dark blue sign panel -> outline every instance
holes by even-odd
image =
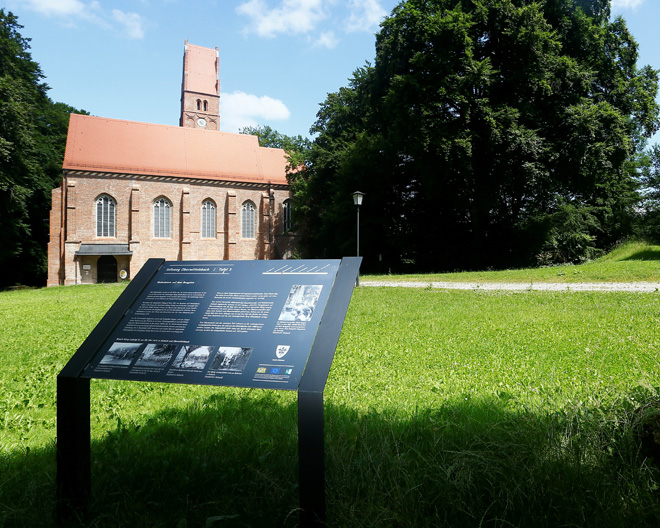
[[[229,261],[165,262],[124,316],[118,325],[84,369],[83,377],[296,390],[300,381],[340,264],[339,260],[291,261]]]

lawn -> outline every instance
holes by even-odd
[[[651,434],[658,428],[660,293],[580,293],[452,291],[396,288],[359,288],[354,293],[325,392],[328,524],[332,526],[442,526],[454,527],[660,526],[658,447]],[[93,499],[88,527],[297,526],[297,485],[296,396],[291,392],[92,380]],[[53,526],[55,489],[55,376],[123,289],[118,285],[95,285],[0,293],[0,343],[2,398],[0,402],[0,526]]]

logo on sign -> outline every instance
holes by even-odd
[[[285,356],[289,350],[290,346],[288,345],[278,345],[276,349],[276,354],[277,358],[281,358]]]

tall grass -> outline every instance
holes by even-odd
[[[652,436],[644,435],[644,424],[652,433],[659,397],[660,294],[600,293],[489,292],[361,288],[355,291],[325,392],[328,521],[330,526],[536,526],[656,526],[660,524],[659,475]],[[297,518],[296,395],[290,392],[92,380],[93,501],[87,526],[296,526]],[[0,410],[0,526],[53,526],[55,462],[55,376],[120,292],[120,286],[87,286],[0,293],[0,378],[3,394]]]

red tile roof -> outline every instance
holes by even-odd
[[[287,184],[285,154],[284,150],[259,147],[257,136],[161,125],[71,114],[63,166],[64,170],[77,170],[197,178],[226,181],[283,184]]]

